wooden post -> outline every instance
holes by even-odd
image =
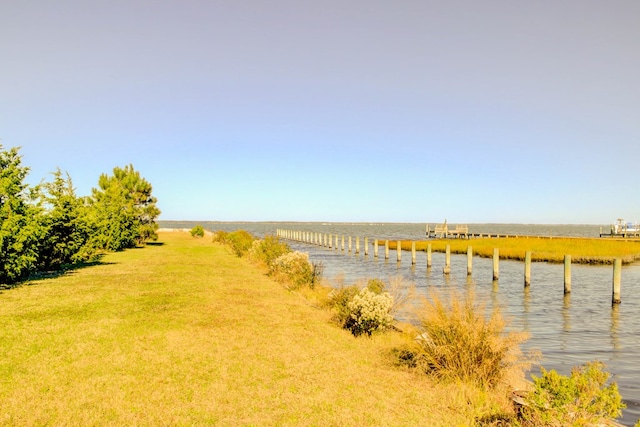
[[[365,237],[364,240],[364,255],[367,256],[368,256],[369,245],[368,241],[368,237]]]
[[[622,262],[620,258],[614,259],[613,270],[613,285],[612,300],[612,304],[621,304],[621,270]]]
[[[531,262],[532,252],[530,251],[526,251],[525,254],[525,266],[524,281],[524,285],[525,287],[529,287],[531,283]]]
[[[348,250],[350,254],[352,251],[352,238],[350,235],[348,238]]]
[[[331,234],[329,234],[328,247],[331,249],[333,246],[333,235]]]
[[[345,237],[346,236],[342,235],[341,240],[341,249],[343,253],[345,250]]]
[[[374,257],[377,258],[378,256],[378,239],[375,239],[374,242]]]
[[[430,242],[427,246],[427,267],[428,269],[432,267],[432,249],[431,244]]]
[[[396,250],[397,254],[397,262],[401,262],[401,250],[402,252],[401,245],[401,241],[397,241],[397,246]]]
[[[494,281],[499,279],[499,250],[498,248],[494,248],[493,255],[493,279]]]
[[[571,255],[565,255],[564,260],[564,293],[567,294],[571,293]]]
[[[450,274],[451,270],[450,265],[450,245],[448,244],[446,245],[445,256],[445,265],[443,269],[443,273],[446,275]]]
[[[356,250],[355,253],[358,254],[360,253],[360,238],[361,237],[357,236],[355,241],[356,246]]]
[[[385,240],[385,260],[388,260],[389,258],[389,240]]]
[[[467,276],[471,276],[472,274],[473,253],[472,247],[473,246],[468,246],[467,251]]]
[[[416,263],[416,242],[414,241],[412,241],[411,249],[412,255],[412,265],[415,265]]]

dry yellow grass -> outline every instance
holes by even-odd
[[[43,280],[0,293],[0,424],[25,426],[42,425],[217,425],[221,426],[354,425],[402,426],[411,425],[474,425],[478,419],[500,413],[500,398],[466,385],[434,386],[427,378],[392,366],[387,353],[403,338],[397,333],[358,339],[328,323],[328,312],[313,307],[301,294],[288,292],[253,266],[206,239],[194,239],[187,233],[162,233],[159,240],[164,244],[107,255],[101,265],[78,270],[59,278]]]
[[[574,263],[601,264],[611,264],[615,258],[621,258],[624,263],[630,263],[640,259],[640,241],[634,240],[591,238],[560,238],[514,237],[510,238],[490,238],[465,240],[461,239],[438,239],[427,241],[416,241],[416,250],[425,251],[429,243],[433,251],[444,252],[448,244],[452,253],[466,254],[468,246],[472,246],[474,254],[483,257],[493,257],[493,248],[498,248],[500,258],[509,259],[524,260],[526,251],[532,251],[532,261],[562,262],[565,255],[571,255]],[[404,250],[411,250],[411,241],[402,241],[401,245]],[[398,243],[390,242],[391,246],[394,250]]]

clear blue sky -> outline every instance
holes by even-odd
[[[619,217],[640,220],[640,2],[636,0],[490,1],[270,0],[120,0],[98,1],[74,0],[0,1],[0,145],[22,147],[23,163],[31,168],[29,182],[37,183],[58,167],[69,172],[81,196],[90,194],[100,174],[130,163],[153,185],[164,220],[334,221],[463,222],[568,223],[607,224]]]

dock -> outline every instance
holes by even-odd
[[[452,239],[491,238],[510,238],[527,237],[527,236],[493,233],[474,233],[470,232],[467,224],[448,225],[446,221],[442,224],[437,224],[433,227],[429,224],[426,225],[426,234],[427,238]],[[541,236],[532,236],[535,237],[543,237]]]
[[[616,223],[612,224],[608,233],[604,232],[603,231],[601,226],[599,236],[602,237],[627,238],[636,238],[640,237],[640,225],[637,223],[626,222],[622,219],[618,217]]]

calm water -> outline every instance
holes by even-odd
[[[523,286],[524,266],[523,262],[500,260],[500,280],[492,281],[492,260],[476,257],[473,261],[473,276],[469,279],[466,274],[466,255],[451,255],[451,273],[448,278],[442,274],[444,254],[432,253],[432,269],[426,269],[426,254],[418,251],[416,266],[411,266],[411,252],[402,253],[402,263],[397,263],[395,250],[390,250],[389,260],[384,260],[384,247],[380,248],[380,258],[374,258],[372,247],[367,257],[362,253],[358,255],[302,243],[290,242],[293,249],[309,253],[310,260],[324,264],[324,277],[329,279],[342,277],[346,283],[369,278],[380,278],[386,280],[397,277],[413,282],[419,290],[425,292],[428,287],[456,287],[462,289],[473,289],[478,297],[486,300],[489,306],[500,306],[504,314],[511,318],[513,327],[527,331],[532,335],[525,347],[539,349],[543,356],[541,365],[567,375],[573,366],[597,359],[604,362],[618,385],[627,407],[620,422],[631,426],[640,416],[640,265],[624,266],[622,272],[622,304],[611,307],[612,267],[572,265],[572,293],[566,297],[563,293],[563,264],[536,263],[532,265],[532,285],[526,291]],[[425,224],[239,223],[200,223],[206,228],[213,230],[224,229],[230,231],[241,228],[260,236],[274,234],[277,228],[294,230],[359,236],[362,248],[364,237],[395,240],[402,239],[424,239]],[[510,234],[597,237],[600,225],[553,225],[469,224],[469,232]],[[161,226],[190,228],[195,224],[161,222]],[[540,372],[534,367],[533,374]]]

